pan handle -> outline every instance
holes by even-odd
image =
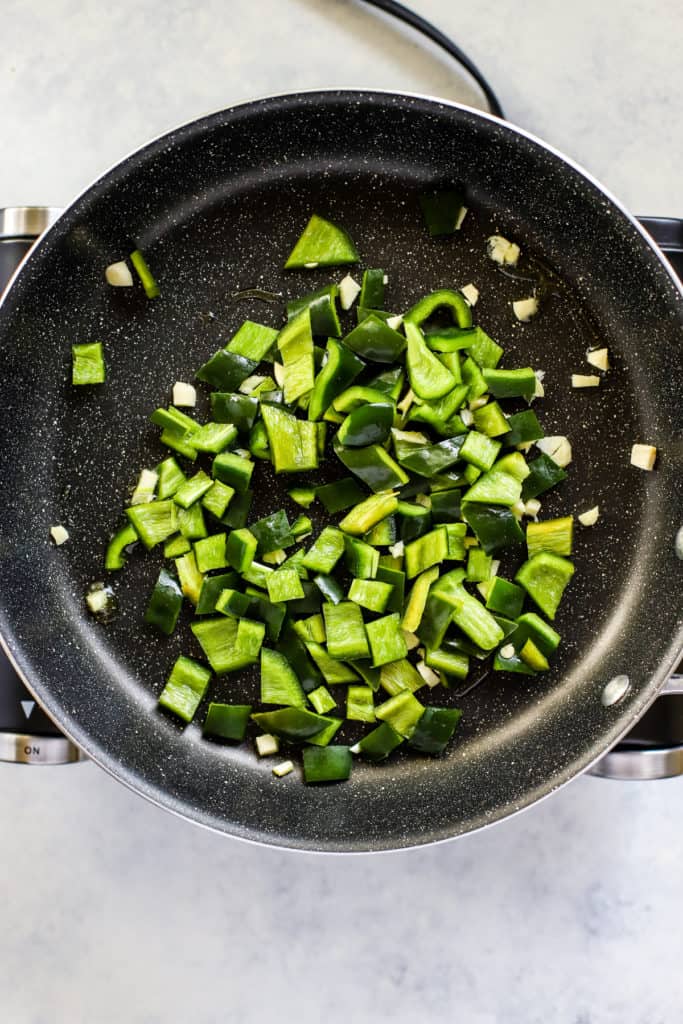
[[[638,218],[640,224],[648,233],[664,254],[679,278],[683,281],[683,219],[656,217],[643,217]]]

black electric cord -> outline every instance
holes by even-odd
[[[385,12],[406,23],[416,30],[429,38],[456,60],[460,65],[464,67],[481,88],[487,100],[491,113],[505,120],[505,114],[493,90],[484,76],[465,53],[451,40],[432,24],[410,9],[395,0],[364,0],[364,2]]]

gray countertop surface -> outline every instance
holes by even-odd
[[[0,1019],[7,1024],[213,1022],[463,1021],[467,1024],[662,1024],[680,1019],[683,990],[679,920],[683,897],[681,781],[622,784],[583,777],[521,816],[455,843],[396,854],[344,858],[296,854],[250,846],[202,831],[143,802],[91,764],[56,769],[0,766],[0,819],[3,824],[0,893]],[[155,134],[207,112],[257,95],[335,85],[371,86],[427,93],[480,104],[479,94],[438,50],[354,0],[143,0],[87,5],[80,0],[4,0],[0,68],[4,149],[0,167],[0,204],[65,204],[102,171]],[[683,216],[681,124],[683,7],[678,0],[573,0],[481,0],[476,4],[415,0],[412,6],[454,36],[488,74],[510,118],[581,162],[637,214]]]

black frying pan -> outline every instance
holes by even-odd
[[[479,828],[534,802],[585,769],[629,729],[658,692],[681,651],[682,564],[673,553],[683,505],[682,295],[659,254],[633,220],[587,176],[555,152],[511,126],[459,106],[413,96],[337,91],[271,98],[222,112],[175,131],[125,160],[78,199],[34,249],[0,308],[3,381],[0,468],[4,499],[1,547],[0,628],[17,670],[60,727],[110,773],[163,807],[232,835],[285,846],[324,850],[376,850],[431,842]],[[545,368],[547,398],[538,407],[547,432],[569,432],[575,452],[570,480],[543,505],[546,514],[601,505],[601,522],[577,537],[577,573],[557,621],[564,640],[551,672],[534,680],[494,674],[458,701],[465,714],[456,742],[441,760],[401,754],[381,766],[358,764],[348,785],[307,789],[295,775],[278,781],[247,747],[228,747],[203,740],[197,724],[184,729],[156,709],[156,696],[177,653],[195,651],[186,625],[170,641],[144,632],[140,619],[159,559],[134,557],[115,584],[122,612],[107,628],[90,620],[83,607],[85,585],[102,577],[102,549],[139,469],[165,454],[147,417],[247,316],[277,324],[281,310],[255,301],[231,304],[229,296],[239,288],[259,286],[292,295],[342,275],[329,272],[283,274],[282,261],[312,210],[344,224],[359,244],[365,266],[382,266],[389,272],[388,304],[398,311],[432,288],[474,281],[481,290],[477,319],[505,345],[507,363]],[[529,282],[504,278],[484,256],[484,240],[495,228],[520,242],[532,265],[550,272],[550,294],[538,320],[520,327],[511,316],[509,301],[529,294]],[[415,200],[421,186],[444,180],[466,181],[471,211],[459,236],[443,241],[428,239]],[[102,269],[136,244],[146,252],[163,290],[159,301],[106,287]],[[98,339],[105,341],[110,375],[103,389],[74,389],[69,385],[70,343]],[[571,391],[570,373],[585,371],[584,349],[598,338],[609,345],[615,366],[598,392]],[[290,481],[263,476],[253,515],[280,507]],[[649,475],[628,465],[632,442],[648,442],[659,447],[657,470]],[[607,682],[627,673],[631,687],[620,702],[606,708],[600,699]],[[214,700],[249,692],[254,679],[218,679]],[[57,521],[68,525],[72,540],[59,550],[48,545],[47,528]],[[215,312],[226,328],[200,315]]]

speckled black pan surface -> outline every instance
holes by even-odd
[[[132,788],[190,819],[241,837],[310,850],[377,850],[433,842],[487,825],[542,797],[585,768],[623,734],[654,697],[680,653],[683,565],[674,556],[674,536],[683,519],[683,298],[657,256],[630,220],[592,183],[562,159],[508,127],[459,108],[419,98],[383,94],[330,92],[264,100],[213,116],[174,132],[126,160],[77,200],[36,249],[0,309],[3,383],[0,465],[4,505],[0,541],[0,628],[19,669],[48,711],[91,756]],[[507,363],[545,368],[547,397],[537,408],[548,433],[568,432],[576,455],[568,484],[544,503],[544,512],[581,511],[599,502],[603,513],[597,528],[578,532],[577,573],[557,620],[564,641],[551,672],[534,680],[495,674],[460,702],[465,714],[457,741],[443,760],[401,755],[380,767],[358,764],[348,785],[307,789],[296,775],[277,781],[247,746],[235,748],[204,741],[196,724],[184,729],[156,710],[156,697],[177,651],[196,652],[187,628],[169,641],[145,633],[138,622],[162,555],[131,558],[129,570],[115,581],[122,614],[106,629],[85,614],[82,592],[101,572],[102,546],[140,468],[164,455],[147,415],[219,345],[221,330],[203,325],[198,314],[213,311],[233,331],[246,316],[276,324],[278,309],[248,302],[231,308],[227,295],[254,284],[293,295],[343,275],[335,272],[282,274],[282,261],[312,210],[345,224],[360,247],[364,266],[383,266],[389,274],[387,307],[400,311],[429,289],[473,281],[482,290],[476,318],[505,346]],[[551,266],[564,281],[536,321],[521,327],[513,319],[509,301],[529,294],[526,284],[502,277],[483,254],[483,239],[496,227]],[[420,185],[441,179],[466,181],[472,210],[460,235],[441,243],[427,238],[414,198]],[[163,291],[159,301],[104,285],[103,268],[135,245],[146,251]],[[70,343],[99,339],[105,343],[109,377],[103,389],[71,389]],[[599,391],[575,392],[568,386],[571,372],[588,372],[584,348],[597,337],[609,345],[615,366]],[[256,513],[280,507],[288,481],[268,478],[261,466]],[[652,443],[660,449],[657,470],[649,475],[628,466],[633,441]],[[605,710],[599,699],[605,683],[626,672],[632,687],[620,705]],[[67,524],[72,540],[59,550],[48,545],[49,525]],[[230,699],[241,684],[226,676],[214,686],[219,699]]]

